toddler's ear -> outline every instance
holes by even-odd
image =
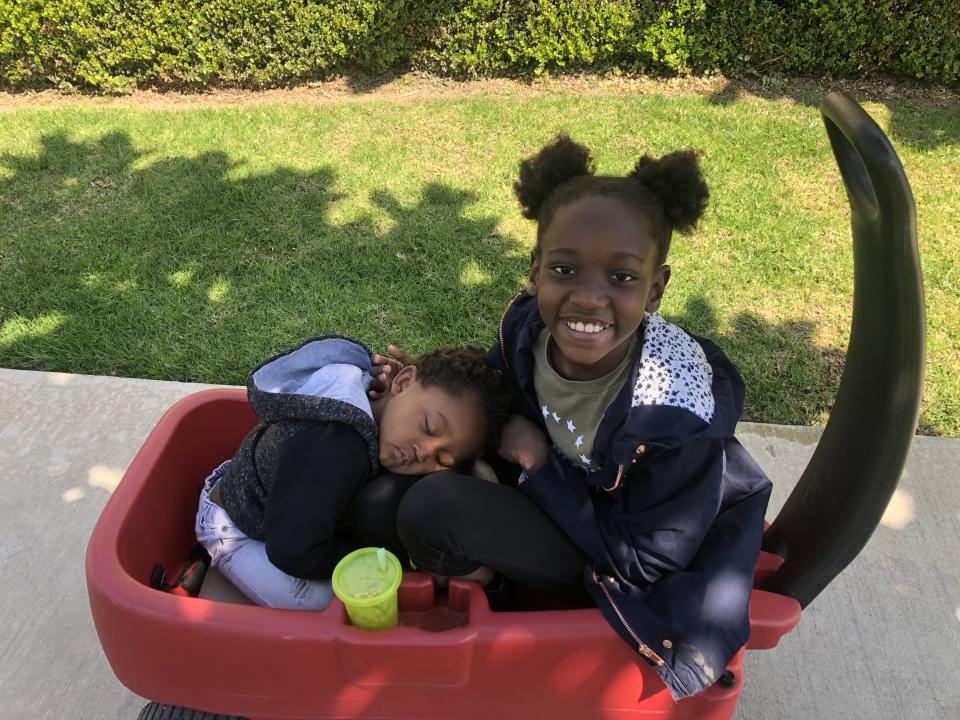
[[[390,392],[395,395],[400,393],[409,388],[417,379],[417,367],[413,365],[407,365],[395,374],[391,382]]]
[[[535,250],[531,252],[530,259],[530,265],[528,275],[527,295],[531,296],[537,296],[537,278],[539,271],[539,261]]]

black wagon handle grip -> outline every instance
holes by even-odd
[[[850,204],[854,262],[854,295],[850,339],[843,373],[830,416],[814,454],[780,513],[764,536],[763,549],[784,556],[785,562],[766,582],[763,588],[796,598],[805,607],[858,554],[874,531],[898,483],[917,422],[923,380],[925,341],[924,299],[916,234],[916,215],[912,193],[899,158],[881,129],[857,103],[842,93],[830,93],[822,103],[822,116]]]
[[[903,168],[888,139],[879,127],[859,105],[843,93],[833,92],[825,97],[822,104],[822,114],[828,136],[849,199],[854,227],[861,225],[873,226],[909,223],[915,236],[915,211],[912,194]]]

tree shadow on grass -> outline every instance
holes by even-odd
[[[778,324],[769,323],[752,311],[742,311],[732,319],[729,330],[722,330],[713,306],[702,296],[690,298],[680,313],[665,313],[666,317],[691,332],[711,339],[721,347],[741,373],[747,387],[744,420],[794,425],[824,425],[833,405],[845,361],[846,350],[819,347],[813,340],[814,323],[804,320],[791,320]]]
[[[416,202],[407,205],[385,191],[372,192],[372,204],[344,223],[331,223],[331,208],[339,199],[336,167],[326,166],[307,172],[282,167],[261,175],[244,174],[245,168],[222,152],[150,160],[122,133],[112,133],[90,142],[74,142],[61,133],[43,136],[39,154],[0,158],[0,366],[181,380],[236,383],[260,360],[307,337],[334,333],[355,337],[381,349],[389,340],[416,352],[441,344],[489,344],[504,303],[516,287],[523,270],[515,240],[496,233],[497,217],[476,217],[468,208],[477,198],[469,192],[439,183],[426,184]]]

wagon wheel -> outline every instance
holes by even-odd
[[[138,720],[247,720],[238,716],[231,716],[212,713],[181,707],[151,702],[140,711]]]
[[[900,161],[884,133],[859,105],[841,93],[830,93],[822,103],[823,120],[850,202],[854,255],[854,298],[850,340],[842,379],[829,420],[808,466],[779,514],[764,536],[763,549],[785,557],[785,563],[765,582],[763,589],[794,597],[805,608],[861,550],[877,526],[899,480],[917,423],[923,379],[925,342],[924,296],[916,237],[916,215],[912,193]]]

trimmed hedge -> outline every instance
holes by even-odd
[[[137,87],[272,86],[321,78],[350,69],[373,73],[412,68],[458,77],[532,74],[586,70],[688,74],[718,71],[736,74],[826,74],[861,77],[894,75],[952,84],[960,82],[960,2],[954,0],[636,0],[630,2],[611,0],[307,0],[0,0],[0,83],[12,88],[57,87],[121,91]]]

